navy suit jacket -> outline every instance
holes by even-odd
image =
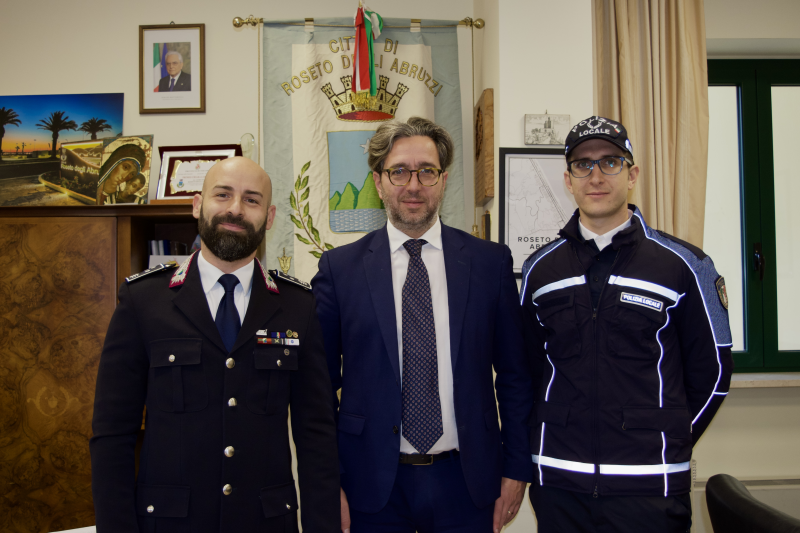
[[[174,87],[172,92],[183,91],[191,91],[191,76],[182,71]],[[164,76],[159,81],[159,92],[169,92],[170,76]]]
[[[449,318],[456,422],[463,473],[473,502],[481,508],[491,504],[499,497],[501,476],[531,482],[533,471],[527,423],[534,403],[529,366],[524,354],[521,314],[509,247],[472,237],[463,231],[441,225],[449,305]],[[367,235],[356,242],[324,253],[312,284],[323,333],[337,419],[341,482],[351,507],[362,512],[377,512],[387,504],[395,479],[399,461],[401,416],[401,376],[388,234],[385,227]],[[342,389],[340,402],[335,391]],[[498,404],[502,428],[498,422]],[[493,380],[493,367],[498,376]]]

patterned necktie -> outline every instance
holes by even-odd
[[[171,78],[169,89],[169,91],[173,91],[174,86],[175,82],[175,78]]]
[[[421,249],[426,240],[407,240],[404,245],[410,256],[407,277],[402,290],[402,336],[403,358],[402,395],[402,434],[417,451],[425,455],[443,434],[442,418],[439,391],[436,337],[429,276],[421,257]]]
[[[225,274],[220,277],[218,281],[225,290],[225,294],[219,304],[215,319],[216,324],[225,346],[229,352],[234,345],[241,327],[240,317],[235,305],[234,298],[234,293],[235,287],[239,284],[239,280],[234,274]]]

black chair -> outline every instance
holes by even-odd
[[[796,519],[765,504],[755,499],[741,482],[732,476],[724,474],[718,474],[709,479],[706,486],[706,499],[711,522],[715,533],[800,533],[800,519]]]

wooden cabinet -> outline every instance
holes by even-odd
[[[127,275],[146,269],[148,239],[169,238],[168,234],[196,235],[196,224],[189,205],[130,206],[0,208],[0,485],[0,532],[34,533],[65,530],[94,525],[89,447],[96,375],[106,331],[116,303],[117,289]]]

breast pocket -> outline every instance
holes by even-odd
[[[168,412],[190,412],[203,410],[208,405],[208,387],[202,363],[202,339],[190,338],[164,339],[150,343],[150,363],[153,379],[152,397],[156,408]]]
[[[290,390],[290,376],[292,372],[298,370],[298,347],[283,345],[257,345],[254,351],[254,371],[250,378],[247,402],[248,408],[256,414],[271,415],[288,406]]]
[[[660,357],[661,350],[657,336],[659,331],[668,322],[667,308],[675,303],[664,297],[657,297],[643,291],[631,291],[619,290],[617,295],[609,327],[613,334],[613,342],[610,347],[617,354],[627,358],[636,359],[650,359]]]
[[[554,358],[562,359],[579,356],[581,347],[581,338],[576,319],[574,292],[546,295],[536,300],[536,310],[539,321],[543,324],[546,330],[547,354]]]

